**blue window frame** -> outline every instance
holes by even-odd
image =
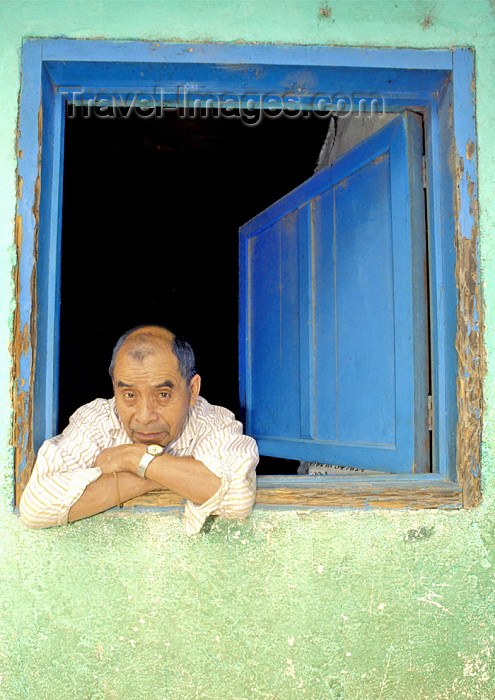
[[[18,233],[17,308],[15,320],[16,404],[15,444],[18,491],[26,484],[35,451],[43,439],[55,432],[57,409],[57,383],[60,286],[60,248],[64,112],[67,101],[131,104],[138,97],[141,103],[166,105],[215,103],[266,108],[282,104],[321,110],[383,107],[396,113],[408,109],[422,114],[425,125],[425,149],[427,165],[430,309],[430,348],[433,402],[435,411],[431,474],[405,476],[402,482],[405,488],[433,490],[450,483],[451,505],[461,503],[460,491],[467,488],[459,474],[458,431],[466,421],[462,411],[480,417],[480,407],[456,399],[456,380],[460,375],[456,347],[475,348],[472,333],[479,333],[479,298],[472,304],[472,322],[457,324],[459,304],[466,319],[468,305],[457,292],[455,267],[466,263],[456,255],[456,240],[475,247],[476,151],[473,93],[474,58],[470,49],[428,50],[242,45],[208,45],[59,40],[26,40],[23,47],[22,80],[18,146],[19,150],[18,173],[23,184],[18,203]],[[477,479],[477,450],[468,471]]]

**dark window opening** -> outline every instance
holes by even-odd
[[[202,394],[210,402],[226,406],[239,417],[238,376],[238,227],[313,174],[328,128],[328,119],[307,112],[295,118],[282,113],[278,118],[260,116],[250,125],[237,118],[198,112],[194,118],[172,110],[147,120],[136,111],[109,118],[70,104],[65,126],[64,198],[63,210],[60,365],[59,376],[59,430],[63,429],[75,408],[97,397],[109,397],[113,393],[107,370],[114,341],[128,328],[144,323],[160,323],[188,336],[197,354],[198,370],[203,379]],[[296,473],[297,462],[267,458],[260,463],[259,473]]]

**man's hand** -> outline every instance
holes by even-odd
[[[141,444],[126,444],[104,449],[100,452],[95,461],[94,466],[99,467],[103,474],[107,473],[127,471],[128,472],[137,473],[137,467],[146,450],[146,446]]]
[[[154,484],[150,489],[149,485],[146,491],[162,487],[172,491],[196,503],[202,504],[207,500],[220,488],[221,480],[200,461],[188,456],[179,457],[171,455],[166,452],[155,457],[150,463],[146,471],[146,478],[142,480]],[[94,465],[100,468],[103,475],[115,472],[130,472],[137,476],[137,467],[146,450],[146,445],[134,443],[103,449],[96,459]]]

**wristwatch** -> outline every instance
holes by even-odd
[[[157,456],[162,454],[166,450],[163,446],[156,444],[151,444],[147,446],[146,451],[140,461],[137,468],[137,473],[140,477],[145,478],[145,473],[148,466],[153,459]]]

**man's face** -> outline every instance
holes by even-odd
[[[115,364],[113,380],[117,411],[128,435],[134,443],[167,445],[179,435],[187,418],[189,406],[195,405],[200,387],[200,378],[196,374],[188,384],[180,372],[177,359],[170,349],[166,348],[156,350],[141,361],[133,358],[126,352],[125,345],[118,353]]]

